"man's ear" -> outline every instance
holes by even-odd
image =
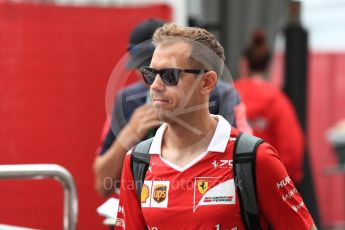
[[[202,83],[201,91],[200,91],[202,95],[209,94],[210,94],[215,87],[217,83],[217,77],[218,79],[216,72],[212,71],[207,71],[209,72],[204,73],[203,79],[201,83]]]

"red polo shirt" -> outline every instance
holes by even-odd
[[[216,116],[218,123],[213,137],[206,151],[183,167],[178,166],[162,158],[161,153],[161,146],[163,134],[168,124],[163,124],[158,130],[153,140],[149,153],[152,154],[149,168],[146,174],[140,202],[137,197],[130,166],[130,154],[126,156],[121,180],[120,203],[115,229],[156,229],[219,229],[238,230],[245,229],[241,219],[239,199],[235,188],[232,159],[234,143],[239,132],[220,116]],[[257,149],[256,170],[258,202],[260,210],[260,218],[263,229],[267,227],[269,221],[276,230],[290,229],[299,230],[310,229],[313,221],[298,192],[289,177],[275,149],[265,142]]]

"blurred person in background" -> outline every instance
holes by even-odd
[[[297,184],[301,181],[303,174],[302,167],[304,147],[304,138],[302,129],[300,125],[294,108],[288,97],[279,89],[268,82],[268,71],[271,57],[271,53],[266,42],[266,38],[264,32],[260,30],[256,30],[253,34],[250,44],[245,50],[239,64],[239,79],[235,83],[235,87],[240,93],[247,110],[247,116],[249,124],[253,130],[253,134],[263,139],[274,146],[277,150],[292,180]]]
[[[157,118],[150,100],[148,85],[141,81],[123,89],[117,94],[111,120],[111,127],[106,120],[104,129],[106,134],[98,151],[93,166],[95,178],[95,187],[99,194],[106,197],[112,194],[117,186],[120,179],[123,162],[127,151],[140,141],[148,138],[154,136],[156,129],[161,123]],[[252,133],[246,119],[245,109],[238,93],[233,87],[221,80],[219,80],[210,98],[210,104],[209,109],[212,114],[220,114],[229,122],[242,131]],[[143,66],[149,66],[154,51],[154,47],[151,41],[152,36],[156,29],[165,23],[156,19],[148,19],[138,24],[131,33],[128,50],[129,54],[129,59],[126,68],[135,70],[140,76],[139,69]],[[132,100],[126,99],[134,95],[139,96]]]

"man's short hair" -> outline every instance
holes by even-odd
[[[213,34],[204,29],[195,27],[186,27],[177,25],[173,23],[168,23],[163,26],[157,29],[154,34],[152,39],[155,46],[158,46],[159,44],[174,43],[179,41],[183,41],[191,45],[192,51],[190,57],[191,63],[193,67],[216,71],[218,77],[220,77],[223,71],[225,58],[224,51],[223,47],[218,41]]]

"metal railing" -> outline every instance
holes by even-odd
[[[20,165],[0,165],[0,179],[43,179],[52,178],[60,182],[64,189],[64,203],[63,226],[63,230],[75,230],[76,228],[77,220],[78,204],[76,187],[72,176],[64,167],[54,164],[24,164]]]

